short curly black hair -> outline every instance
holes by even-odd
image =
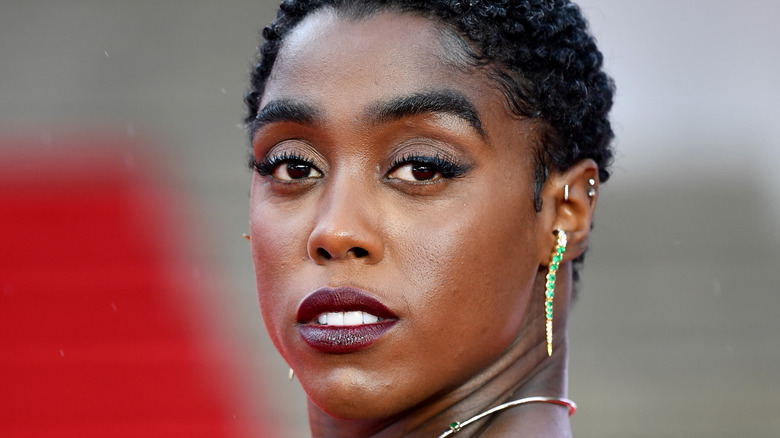
[[[353,17],[367,17],[382,11],[415,13],[436,21],[460,37],[459,45],[473,67],[486,67],[504,90],[509,107],[517,116],[535,119],[544,127],[539,145],[535,183],[535,209],[541,211],[539,194],[551,167],[566,170],[582,159],[591,158],[598,164],[600,182],[609,180],[613,152],[610,145],[613,135],[608,115],[612,105],[614,89],[613,81],[602,69],[603,57],[598,49],[578,6],[567,0],[283,0],[275,21],[263,30],[264,43],[259,50],[259,58],[251,73],[251,87],[245,98],[247,109],[246,122],[249,127],[257,114],[266,83],[286,35],[309,14],[322,8],[329,7]]]
[[[608,115],[613,103],[614,85],[612,80],[603,70],[603,58],[578,6],[567,0],[283,0],[275,21],[263,30],[264,43],[259,50],[259,57],[251,72],[251,87],[245,98],[247,108],[246,123],[250,128],[257,115],[266,83],[285,38],[295,26],[311,13],[324,8],[331,8],[352,18],[364,18],[386,11],[417,14],[440,24],[447,35],[456,37],[456,45],[462,53],[456,54],[471,67],[484,69],[503,88],[508,107],[519,117],[534,119],[542,127],[537,152],[534,194],[534,209],[541,211],[540,193],[551,168],[564,171],[582,159],[590,158],[597,162],[600,182],[606,182],[610,175],[609,169],[613,156],[611,145],[613,134]],[[575,262],[582,263],[582,256]]]

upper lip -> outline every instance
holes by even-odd
[[[303,324],[309,323],[322,313],[331,312],[362,311],[384,319],[397,319],[397,316],[380,301],[366,292],[352,287],[325,288],[317,290],[308,295],[300,304],[297,314],[297,322]]]

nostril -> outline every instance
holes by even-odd
[[[328,260],[329,260],[333,257],[323,248],[318,248],[317,250],[317,254],[322,258]]]
[[[363,258],[368,257],[369,253],[366,249],[359,247],[353,247],[344,254],[336,253],[335,255],[335,259],[341,259],[345,257],[350,258]],[[317,257],[321,260],[330,260],[334,259],[334,255],[324,248],[321,247],[316,250]]]
[[[354,247],[348,252],[351,252],[355,258],[362,258],[368,256],[368,251],[363,248],[358,247]]]

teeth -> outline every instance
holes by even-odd
[[[329,312],[321,314],[316,319],[317,323],[321,325],[338,326],[356,326],[364,324],[371,324],[381,321],[381,318],[365,312],[357,311],[350,311],[346,312]]]
[[[344,324],[344,313],[338,313],[330,312],[332,313],[327,313],[327,321],[328,325],[343,326]]]
[[[344,325],[350,326],[357,325],[361,325],[363,320],[362,316],[362,312],[358,311],[352,311],[344,313],[343,321]]]

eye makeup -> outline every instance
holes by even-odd
[[[297,163],[316,168],[312,161],[295,151],[287,151],[280,154],[274,155],[269,155],[258,161],[253,155],[250,159],[250,167],[261,176],[268,176],[273,174],[275,169],[280,165],[286,163]]]
[[[456,162],[439,154],[432,155],[412,154],[406,154],[393,161],[388,177],[404,166],[411,165],[414,170],[411,172],[417,172],[423,175],[432,173],[440,175],[440,178],[456,178],[464,175],[469,171],[471,166]],[[435,178],[432,176],[428,178],[419,178],[420,182],[424,182]]]

